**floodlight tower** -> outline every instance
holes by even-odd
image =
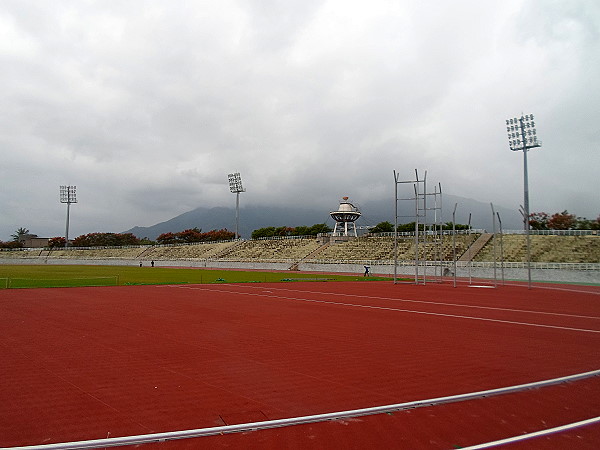
[[[239,238],[239,194],[242,192],[246,192],[242,185],[241,177],[239,172],[235,173],[228,174],[230,191],[236,194],[236,224],[235,235],[236,239]]]
[[[537,134],[533,115],[529,114],[520,117],[507,119],[506,123],[510,149],[513,151],[523,151],[524,159],[523,158],[524,180],[524,203],[522,207],[522,212],[527,243],[528,288],[531,288],[530,247],[530,228],[529,221],[530,217],[529,198],[528,176],[527,153],[529,149],[541,147],[542,142],[537,139]]]
[[[65,248],[69,247],[68,246],[69,240],[69,227],[70,207],[71,203],[77,203],[76,194],[76,186],[66,185],[60,185],[60,202],[67,204],[66,229],[65,236]]]

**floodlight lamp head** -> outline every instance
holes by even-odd
[[[246,192],[243,188],[242,183],[241,176],[239,172],[234,173],[228,174],[230,191],[231,193],[235,193]]]
[[[76,194],[76,186],[62,185],[60,187],[60,202],[63,203],[77,203]]]

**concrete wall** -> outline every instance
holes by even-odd
[[[571,270],[549,269],[531,269],[531,275],[532,281],[545,281],[569,283],[581,283],[600,284],[600,270]],[[458,278],[480,278],[493,280],[495,276],[499,282],[504,274],[504,280],[515,280],[528,281],[527,269],[509,269],[505,268],[503,272],[499,266],[494,274],[494,268],[470,268],[458,268],[456,274]],[[313,271],[364,274],[364,265],[342,264],[300,264],[299,269],[303,271]],[[394,275],[394,265],[372,265],[369,270],[371,275]],[[419,267],[419,273],[420,277],[425,273],[426,278],[432,278],[439,277],[442,273],[439,267]],[[400,276],[415,277],[415,272],[414,266],[398,266],[396,273]],[[451,273],[443,278],[448,279],[453,279],[453,274]]]
[[[288,271],[290,263],[249,262],[215,261],[207,260],[161,260],[155,262],[156,267],[181,267],[227,269],[258,270],[277,270]],[[600,284],[600,270],[531,269],[532,281]],[[0,258],[0,264],[94,265],[139,266],[139,260],[110,259],[96,259],[82,260],[51,258]],[[364,264],[326,264],[300,263],[298,271],[309,272],[322,272],[350,274],[364,274]],[[489,268],[457,268],[457,277],[464,278],[473,277],[494,280],[494,268]],[[517,280],[528,281],[527,269],[510,269],[504,268],[504,280]],[[372,265],[369,272],[373,275],[393,275],[394,271],[393,265]],[[440,267],[421,267],[418,274],[425,273],[428,280],[440,276]],[[410,277],[415,277],[414,266],[398,266],[397,271],[398,275]],[[498,266],[495,276],[499,283],[502,279],[502,270]],[[150,266],[150,261],[144,260],[142,264],[146,267]],[[444,278],[450,280],[454,277],[450,274]]]

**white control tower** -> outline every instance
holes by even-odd
[[[333,232],[333,236],[357,236],[355,221],[362,215],[353,204],[348,201],[348,197],[346,195],[340,202],[338,210],[330,212],[331,216],[336,222]]]

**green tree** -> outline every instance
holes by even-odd
[[[397,228],[398,232],[413,232],[414,234],[416,222],[408,222],[410,223],[403,224],[399,224]],[[418,228],[421,231],[425,230],[426,226],[422,223],[420,223]],[[451,225],[450,228],[451,230]]]
[[[13,239],[13,241],[20,242],[23,236],[24,236],[30,233],[30,232],[28,229],[21,227],[16,230],[15,234],[11,235],[11,236]]]
[[[319,223],[321,224],[315,224],[310,227],[308,235],[313,235],[315,236],[321,233],[328,233],[334,230],[324,223]]]
[[[254,239],[273,237],[275,234],[275,228],[273,227],[265,227],[258,229],[254,230],[251,234],[251,238]]]
[[[451,229],[458,230],[467,230],[470,228],[469,225],[463,224],[454,224],[450,221],[442,225],[442,230],[453,230]],[[413,230],[414,228],[414,221],[413,223]]]
[[[369,229],[369,232],[372,233],[393,232],[394,230],[394,225],[388,221],[384,221],[379,223],[373,227]]]
[[[577,217],[575,228],[579,230],[599,230],[600,228],[600,215],[597,219],[593,220],[588,219],[584,217]]]
[[[277,236],[315,236],[321,233],[327,233],[332,231],[332,229],[324,223],[319,224],[315,224],[311,226],[306,226],[290,227],[286,226],[276,227],[266,227],[254,230],[251,234],[251,239],[267,238]]]

